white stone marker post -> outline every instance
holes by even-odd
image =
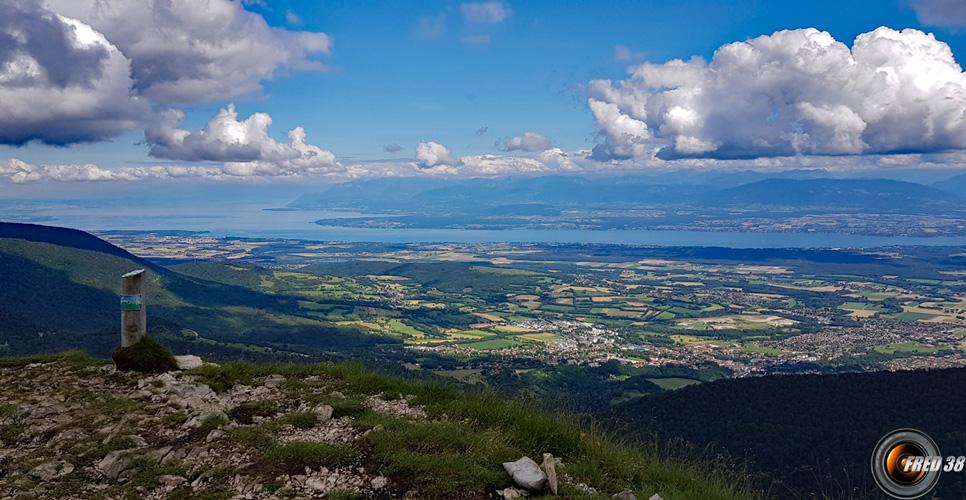
[[[146,334],[146,311],[143,296],[145,269],[140,269],[128,273],[122,276],[122,294],[120,298],[121,318],[121,347],[129,347],[140,341]]]

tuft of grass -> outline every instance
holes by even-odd
[[[9,417],[13,417],[17,416],[20,412],[19,408],[17,405],[6,403],[8,404],[0,404],[0,419]]]
[[[293,412],[293,413],[286,415],[280,419],[280,424],[288,424],[300,429],[309,429],[314,427],[318,424],[319,420],[318,414],[314,412]]]
[[[255,417],[261,417],[265,418],[273,416],[279,412],[279,410],[274,402],[268,401],[251,401],[239,405],[231,409],[227,414],[233,419],[244,424],[252,424]]]
[[[422,495],[429,498],[451,498],[457,496],[484,497],[495,488],[502,488],[510,485],[509,479],[499,464],[519,458],[518,452],[508,445],[504,436],[497,432],[470,430],[457,421],[412,421],[373,415],[367,418],[367,424],[379,423],[385,427],[385,431],[368,434],[367,439],[372,445],[372,456],[383,464],[381,473],[408,478],[416,484]]]
[[[109,394],[99,395],[89,392],[88,393],[94,398],[91,405],[98,413],[113,417],[119,417],[137,412],[143,407],[143,403],[129,399],[116,397]]]
[[[440,394],[433,395],[437,402],[429,408],[435,412],[445,414],[452,418],[468,420],[476,427],[497,430],[506,435],[509,443],[518,449],[531,450],[539,456],[542,452],[548,452],[558,456],[570,456],[580,451],[582,433],[579,428],[559,416],[543,413],[529,406],[519,403],[510,403],[491,392],[460,397],[446,397]]]
[[[181,487],[167,494],[165,498],[169,500],[228,500],[235,497],[234,489],[230,487],[230,479],[238,472],[233,468],[219,467],[215,468],[202,467],[183,475],[189,482],[206,473],[209,479],[207,485],[201,491],[195,491],[189,487]],[[132,495],[127,498],[139,498],[144,495]]]
[[[224,415],[208,415],[202,422],[197,432],[206,434],[213,430],[217,429],[229,423],[229,421]]]
[[[26,429],[26,425],[20,420],[15,420],[14,422],[0,426],[0,442],[3,442],[7,446],[15,444],[19,441],[20,437]]]
[[[323,467],[343,467],[355,464],[360,460],[360,454],[352,448],[337,446],[325,443],[311,442],[292,442],[275,446],[267,451],[264,456],[265,463],[270,469],[292,474],[301,473],[307,467],[313,469]]]
[[[0,359],[0,367],[14,367],[21,366],[32,363],[40,363],[61,362],[74,369],[81,369],[100,366],[110,363],[107,360],[95,358],[83,351],[75,350],[54,354],[35,355],[16,357],[11,357]]]
[[[359,396],[351,397],[351,396],[344,399],[339,399],[331,400],[328,404],[333,407],[333,418],[347,417],[346,416],[355,418],[364,414],[369,411],[364,404],[363,399]]]
[[[87,353],[79,350],[72,351],[67,351],[56,356],[56,359],[61,362],[65,363],[72,368],[79,369],[102,366],[109,363],[107,360],[94,358]]]
[[[357,493],[350,490],[334,490],[329,492],[326,498],[329,500],[360,500],[364,498],[363,496]]]
[[[163,426],[169,428],[179,427],[187,421],[189,417],[187,414],[181,413],[173,413],[161,417],[160,421]]]
[[[230,429],[227,432],[229,440],[239,445],[255,449],[261,450],[270,448],[275,444],[275,440],[267,429],[257,426],[244,426]]]
[[[164,475],[177,475],[184,476],[188,474],[188,468],[180,464],[168,464],[162,465],[159,461],[142,458],[132,461],[131,468],[137,471],[135,475],[131,477],[125,485],[126,487],[134,489],[142,488],[150,490],[157,488],[160,484],[160,477]]]
[[[133,371],[145,373],[161,373],[177,369],[177,365],[171,352],[153,337],[146,336],[134,345],[127,347],[119,347],[114,350],[112,357],[118,369],[122,371]]]
[[[101,459],[111,451],[131,449],[138,446],[131,435],[124,435],[122,436],[117,436],[111,439],[106,443],[96,442],[95,446],[85,449],[82,453],[75,455],[76,461],[72,460],[75,466],[92,465]]]
[[[134,448],[138,445],[133,436],[127,435],[123,435],[115,437],[101,447],[105,450],[105,454],[110,451]]]

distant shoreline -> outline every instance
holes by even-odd
[[[672,247],[715,247],[745,249],[833,249],[838,248],[867,249],[916,246],[943,247],[966,246],[966,236],[931,237],[872,236],[837,233],[793,233],[686,231],[664,230],[562,230],[514,229],[492,230],[454,229],[363,228],[316,225],[308,228],[278,229],[211,230],[204,232],[204,236],[268,239],[287,239],[322,242],[370,243],[448,243],[467,244],[482,243],[583,244],[629,246]],[[129,232],[149,233],[162,231],[138,230]],[[115,233],[125,231],[111,230]]]

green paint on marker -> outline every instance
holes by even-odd
[[[142,295],[121,295],[120,300],[120,307],[122,311],[140,311],[142,307]]]

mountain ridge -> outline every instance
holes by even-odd
[[[508,179],[474,179],[430,180],[400,179],[391,184],[382,180],[362,180],[331,187],[317,194],[303,195],[287,205],[293,209],[346,208],[413,212],[436,207],[452,212],[476,213],[499,207],[524,207],[531,204],[564,207],[626,206],[726,208],[737,206],[759,206],[796,208],[817,207],[920,212],[963,207],[966,201],[961,194],[937,184],[932,186],[907,181],[884,178],[839,178],[819,177],[820,172],[798,171],[770,176],[754,172],[743,175],[717,176],[701,181],[682,181],[672,177],[631,176],[622,178],[555,175]],[[512,210],[504,209],[500,214],[513,214]],[[526,210],[517,215],[528,215]]]
[[[964,199],[951,193],[917,183],[884,179],[767,179],[711,193],[703,202],[719,205],[758,205],[800,207],[834,207],[890,210],[899,209],[920,209],[932,206],[944,206],[961,203]]]
[[[60,246],[98,252],[123,258],[156,270],[160,269],[160,267],[96,236],[87,232],[76,229],[54,226],[24,223],[0,222],[0,238],[17,239],[36,242],[53,244]]]

